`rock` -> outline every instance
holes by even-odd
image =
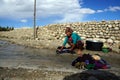
[[[116,27],[113,29],[118,30],[119,30],[119,27]]]
[[[89,70],[85,71],[82,71],[84,72],[74,74],[69,76],[67,76],[62,80],[119,80],[119,77],[112,73],[107,71],[99,70]]]
[[[108,25],[109,28],[112,28],[112,25]]]
[[[107,39],[107,43],[113,43],[113,40],[111,39]]]
[[[100,39],[100,41],[105,43],[106,41],[106,39]]]

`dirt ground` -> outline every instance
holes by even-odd
[[[120,80],[120,76],[116,76],[115,74],[104,70],[88,70],[87,72],[87,70],[82,72],[76,73],[70,72],[54,71],[41,70],[25,69],[21,68],[15,69],[4,68],[0,67],[0,80]]]
[[[12,44],[8,42],[1,41],[0,51],[0,80],[120,80],[120,54],[118,54],[114,52],[104,53],[101,51],[93,51],[85,50],[82,52],[86,54],[88,53],[92,55],[93,54],[98,54],[104,59],[111,65],[111,67],[110,69],[102,70],[95,70],[91,71],[85,70],[77,69],[71,66],[71,62],[78,56],[75,54],[67,54],[56,55],[55,50],[47,49],[39,49],[22,46],[14,44]],[[95,78],[99,78],[100,79],[95,79]],[[103,77],[105,78],[102,78]]]
[[[73,74],[69,72],[55,71],[40,70],[26,69],[21,68],[15,69],[1,68],[0,69],[0,80],[62,80],[62,78],[65,78],[63,77],[71,74]]]

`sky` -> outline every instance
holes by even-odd
[[[61,23],[78,22],[96,21],[109,20],[120,20],[120,0],[36,0],[36,26],[43,26],[51,24]],[[34,9],[34,0],[0,0],[0,26],[10,26],[16,28],[29,27],[33,27]]]

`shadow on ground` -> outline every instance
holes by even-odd
[[[116,75],[107,71],[99,70],[86,70],[88,71],[84,71],[80,73],[73,74],[69,76],[64,77],[64,79],[62,80],[120,80],[120,76],[116,76]]]

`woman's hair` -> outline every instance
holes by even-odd
[[[69,32],[72,33],[73,31],[70,27],[66,27],[65,33]]]

